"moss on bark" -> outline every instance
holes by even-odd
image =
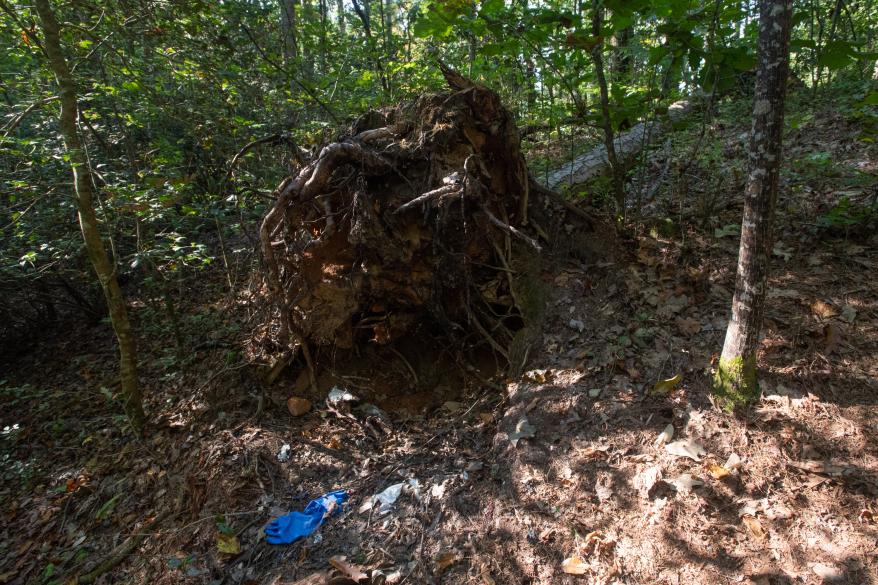
[[[722,408],[732,411],[735,407],[744,406],[758,399],[760,395],[757,378],[756,361],[756,354],[748,356],[736,356],[729,358],[720,358],[716,374],[713,383],[713,393]]]

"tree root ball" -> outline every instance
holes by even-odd
[[[260,233],[269,293],[274,302],[278,341],[285,346],[351,348],[366,343],[388,344],[425,324],[457,343],[486,344],[511,363],[525,354],[530,322],[537,318],[541,305],[536,285],[541,247],[547,237],[537,218],[545,211],[545,193],[530,179],[514,120],[494,92],[445,71],[454,92],[425,96],[413,102],[363,115],[343,138],[324,147],[315,160],[277,187],[275,202],[264,218]]]

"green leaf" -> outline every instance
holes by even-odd
[[[505,8],[505,4],[504,0],[483,0],[481,7],[479,12],[481,16],[488,16],[488,17],[502,14]]]
[[[122,495],[121,493],[115,496],[105,503],[98,511],[94,517],[98,520],[104,520],[111,514]]]
[[[826,45],[817,60],[817,64],[832,70],[836,70],[841,69],[853,63],[855,54],[850,43],[842,41],[832,41]]]
[[[860,105],[878,105],[878,91],[873,90],[863,98]]]
[[[649,65],[653,66],[657,64],[663,60],[670,52],[669,47],[665,46],[660,46],[656,47],[652,47],[649,51]]]

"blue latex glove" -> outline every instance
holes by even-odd
[[[341,505],[348,500],[348,493],[343,490],[328,493],[308,503],[303,512],[294,512],[278,518],[268,524],[265,529],[266,541],[270,544],[288,544],[311,534],[322,525],[327,515],[335,515],[341,511]]]

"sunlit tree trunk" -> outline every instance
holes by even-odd
[[[760,0],[759,52],[752,127],[750,137],[749,174],[747,183],[734,297],[732,303],[732,313],[714,382],[714,392],[723,406],[728,408],[755,400],[759,395],[756,372],[757,353],[763,316],[773,236],[773,226],[782,148],[782,134],[789,62],[789,46],[791,23],[791,0]]]
[[[61,111],[59,124],[73,172],[75,194],[80,226],[88,256],[96,272],[106,298],[110,319],[117,338],[120,351],[120,379],[125,411],[135,429],[140,433],[145,421],[137,375],[137,359],[134,335],[128,318],[125,300],[117,280],[115,268],[110,261],[101,237],[93,202],[93,182],[87,158],[77,130],[78,102],[76,85],[60,46],[60,27],[48,0],[34,0],[44,34],[44,45],[48,60],[59,87]]]

